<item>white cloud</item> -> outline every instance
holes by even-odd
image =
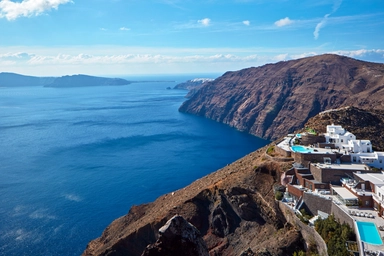
[[[365,49],[358,49],[360,50],[344,51],[335,51],[331,53],[333,53],[350,57],[355,58],[370,57],[368,58],[374,57],[379,58],[381,57],[383,63],[384,55],[384,49],[373,49],[369,50]]]
[[[328,14],[325,15],[321,21],[317,24],[313,33],[315,41],[316,40],[318,39],[321,28],[323,28],[326,24],[329,16],[334,13],[338,10],[342,2],[342,0],[335,0],[333,5],[332,12]]]
[[[43,14],[43,13],[52,9],[58,9],[58,5],[65,4],[71,2],[71,0],[24,0],[20,2],[16,2],[8,0],[0,0],[0,18],[5,18],[8,20],[14,20],[20,17],[26,17],[37,16]]]
[[[250,21],[248,20],[244,20],[242,23],[247,26],[249,26],[250,25]]]
[[[208,18],[205,18],[201,20],[198,20],[198,23],[204,26],[209,26],[211,22],[212,21]]]
[[[272,58],[276,61],[284,61],[290,59],[289,55],[286,53],[284,54],[279,54],[273,57],[275,58]]]
[[[128,31],[131,29],[126,27],[122,27],[118,30],[124,31]]]
[[[293,23],[293,20],[290,20],[289,17],[287,17],[282,19],[281,19],[277,21],[274,23],[276,26],[281,27],[289,25]]]
[[[328,17],[331,14],[326,14],[322,20],[317,24],[313,33],[315,40],[317,40],[319,36],[319,33],[321,29],[322,28],[326,25]]]
[[[166,48],[130,47],[118,46],[80,46],[71,48],[21,47],[0,47],[0,70],[30,75],[49,76],[76,74],[104,75],[141,74],[210,73],[216,72],[220,73],[230,70],[237,70],[253,66],[258,66],[268,63],[273,63],[277,61],[301,58],[326,53],[333,53],[356,58],[367,61],[384,62],[384,49],[366,49],[362,48],[349,51],[328,51],[320,47],[316,50],[301,47],[280,49],[258,48]],[[73,194],[65,194],[66,200],[79,201],[83,199]]]

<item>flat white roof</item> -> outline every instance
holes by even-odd
[[[332,187],[332,188],[337,194],[343,198],[343,199],[348,200],[358,199],[355,195],[350,192],[350,191],[343,187]]]
[[[348,164],[350,163],[342,164],[333,164],[315,163],[311,163],[311,164],[321,168],[326,168],[342,170],[352,170],[361,171],[365,171],[369,170],[369,167],[367,165],[363,164]]]
[[[355,173],[356,176],[365,181],[369,181],[371,183],[379,186],[384,185],[384,174],[382,173]]]

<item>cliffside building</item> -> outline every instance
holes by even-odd
[[[338,195],[341,202],[350,205],[354,205],[363,204],[369,207],[373,207],[374,203],[369,194],[357,192],[352,189],[348,189],[345,182],[347,180],[353,180],[357,174],[366,173],[378,173],[378,169],[384,169],[384,152],[373,152],[370,140],[357,140],[355,135],[346,131],[341,125],[327,125],[326,133],[318,136],[311,134],[301,134],[289,136],[276,146],[281,151],[287,156],[294,158],[296,163],[292,169],[284,174],[282,178],[283,183],[287,188],[288,193],[295,199],[298,200],[302,197],[305,191],[316,192],[320,194],[330,194]],[[313,143],[310,145],[306,145],[301,142],[309,142]],[[382,194],[384,203],[384,183],[383,186],[383,192]],[[367,183],[366,188],[372,187]],[[382,188],[378,187],[378,191]]]

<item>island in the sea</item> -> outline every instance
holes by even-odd
[[[75,75],[69,75],[58,77],[44,77],[28,76],[14,73],[2,72],[0,74],[0,87],[31,87],[35,86],[50,87],[58,88],[79,87],[102,86],[121,86],[130,84],[134,83],[159,82],[175,82],[173,81],[162,81],[158,80],[152,81],[130,81],[125,79],[119,78],[114,78],[93,76],[81,74]]]

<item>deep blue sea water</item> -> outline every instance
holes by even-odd
[[[132,205],[153,201],[159,196],[178,189],[265,145],[266,141],[204,118],[178,112],[178,108],[185,99],[186,91],[164,89],[199,76],[187,77],[156,77],[142,78],[142,80],[177,80],[175,82],[151,83],[136,83],[124,86],[69,88],[63,89],[35,87],[11,88],[0,88],[0,255],[80,255],[89,241],[101,235],[102,231],[115,219],[127,213]]]

